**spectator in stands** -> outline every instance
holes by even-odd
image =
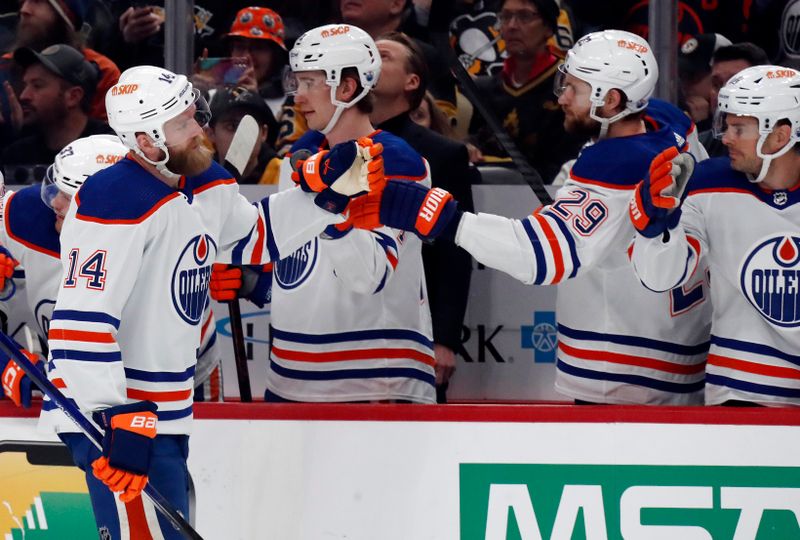
[[[748,67],[759,65],[770,64],[769,58],[761,47],[749,42],[743,42],[720,48],[712,55],[711,86],[709,95],[710,113],[712,117],[716,109],[719,90],[738,72]],[[713,130],[709,129],[699,134],[700,141],[708,152],[710,157],[728,156],[727,146],[723,145],[721,140],[714,139]]]
[[[231,57],[247,57],[252,67],[244,75],[248,80],[240,80],[239,85],[258,92],[265,100],[274,114],[278,114],[285,99],[282,84],[282,74],[288,60],[288,55],[284,41],[285,29],[280,15],[271,9],[262,7],[248,7],[239,11],[226,37]]]
[[[501,34],[506,43],[507,56],[501,72],[494,76],[479,77],[476,81],[482,95],[532,166],[537,169],[546,183],[552,182],[562,163],[576,156],[585,139],[567,134],[563,127],[564,115],[553,94],[553,82],[561,61],[548,50],[547,42],[556,29],[559,8],[554,0],[503,0],[498,16],[501,24]],[[483,118],[474,113],[470,131],[473,143],[486,155],[501,156],[506,155]]]
[[[446,116],[436,104],[435,99],[430,92],[426,91],[418,107],[410,112],[410,118],[418,124],[448,138],[453,138],[453,130]]]
[[[367,32],[376,40],[381,36],[390,32],[407,30],[411,33],[416,24],[414,16],[415,10],[411,2],[407,0],[340,0],[339,4],[343,22],[357,26]],[[447,60],[431,45],[419,39],[425,35],[419,35],[415,40],[424,53],[431,77],[429,89],[446,115],[452,119],[455,115],[456,106],[455,83],[448,67]]]
[[[92,62],[98,66],[100,75],[89,111],[91,117],[105,122],[106,117],[104,100],[106,91],[117,82],[120,72],[115,63],[107,57],[89,48],[84,46],[85,34],[83,27],[89,8],[89,0],[23,0],[20,5],[15,49],[26,47],[38,52],[52,45],[65,44],[82,52],[88,62]],[[2,58],[8,64],[4,66],[0,64],[0,71],[9,70],[12,56],[7,55]]]
[[[679,54],[679,81],[682,97],[682,108],[686,110],[699,129],[702,131],[710,128],[712,111],[710,103],[711,83],[711,66],[713,54],[721,47],[732,45],[730,40],[719,34],[702,34],[687,40],[681,47]]]
[[[461,207],[472,208],[471,184],[479,174],[470,165],[466,147],[417,124],[410,118],[411,112],[419,108],[425,96],[428,77],[424,54],[413,40],[404,34],[393,32],[384,36],[376,42],[382,61],[381,75],[373,92],[375,99],[370,119],[375,127],[392,133],[402,138],[429,162],[433,186],[441,187],[451,192],[455,189]],[[437,400],[444,403],[447,383],[455,368],[455,350],[460,346],[462,326],[468,297],[471,268],[471,258],[465,251],[450,242],[423,246],[423,259],[433,324],[434,349],[436,363]]]
[[[105,123],[90,117],[89,112],[91,102],[96,90],[99,73],[97,66],[86,60],[80,52],[67,45],[60,44],[47,47],[41,52],[26,47],[15,50],[14,61],[23,68],[23,89],[19,97],[25,127],[30,129],[33,134],[18,140],[5,148],[0,159],[6,170],[12,165],[48,164],[53,162],[58,151],[75,139],[97,134],[113,132]]]
[[[277,184],[279,174],[280,160],[274,150],[268,143],[268,130],[276,128],[275,120],[263,99],[257,94],[243,87],[218,89],[211,101],[210,106],[212,117],[206,131],[215,148],[217,161],[222,162],[226,155],[235,132],[243,116],[248,114],[254,117],[260,127],[259,144],[254,147],[252,154],[239,181],[243,184]]]

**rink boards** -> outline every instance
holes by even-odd
[[[800,410],[758,409],[460,405],[442,406],[373,405],[281,405],[255,404],[198,404],[189,462],[197,493],[196,525],[204,538],[304,540],[339,539],[385,540],[502,539],[658,539],[779,539],[800,538]],[[43,437],[35,432],[35,417],[23,416],[6,402],[0,405],[0,502],[9,501],[11,511],[0,512],[0,540],[15,526],[10,514],[39,527],[25,538],[64,538],[41,528],[42,519],[52,528],[65,522],[64,515],[86,514],[85,500],[73,494],[82,490],[69,483],[69,468],[43,465],[20,467],[25,448]]]

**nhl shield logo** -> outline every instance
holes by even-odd
[[[751,249],[742,266],[740,274],[740,286],[745,296],[756,309],[772,324],[786,328],[795,328],[800,326],[800,237],[788,234],[764,239]]]
[[[204,309],[209,300],[208,293],[211,271],[211,264],[216,256],[216,245],[209,235],[197,235],[187,243],[179,257],[172,276],[172,296],[173,304],[180,317],[188,323],[194,326],[201,322]]]
[[[773,194],[773,201],[775,205],[781,206],[785,205],[788,201],[788,194],[784,191],[778,191]]]
[[[274,265],[273,276],[280,287],[285,290],[289,290],[297,288],[308,279],[314,269],[317,258],[318,250],[318,239],[316,238],[307,243],[290,255],[279,261]]]

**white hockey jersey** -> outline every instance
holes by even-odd
[[[40,185],[32,185],[15,192],[6,192],[2,204],[2,219],[0,223],[0,243],[5,246],[25,270],[24,275],[24,288],[20,293],[26,300],[8,298],[0,300],[7,308],[10,321],[30,321],[40,340],[46,343],[53,310],[61,283],[62,269],[60,254],[60,237],[55,228],[55,212],[45,205],[40,197]],[[214,369],[220,366],[220,357],[216,341],[215,320],[209,303],[204,312],[200,346],[198,350],[197,368],[195,374],[195,385],[199,386],[207,382]],[[24,309],[23,313],[16,312]]]
[[[730,400],[741,400],[770,405],[786,404],[800,405],[800,249],[800,190],[771,191],[749,182],[744,174],[734,171],[727,157],[711,159],[698,165],[689,183],[679,226],[665,243],[660,239],[636,238],[632,257],[637,273],[648,287],[660,289],[683,283],[700,256],[705,256],[711,273],[711,294],[714,305],[710,348],[706,370],[706,404],[715,405]]]
[[[271,343],[267,387],[270,392],[292,401],[344,401],[402,400],[435,404],[435,382],[431,319],[421,255],[421,241],[414,235],[384,227],[374,231],[352,230],[343,235],[335,230],[311,240],[295,252],[274,264],[271,311]],[[382,144],[386,177],[430,182],[427,164],[405,141],[386,132],[377,132],[370,137]],[[308,132],[293,146],[293,152],[303,148],[316,152],[327,146],[320,132]],[[295,190],[287,157],[282,164],[281,188]]]
[[[702,404],[705,357],[708,349],[710,312],[704,274],[692,275],[690,286],[659,294],[643,287],[631,268],[626,254],[635,233],[627,214],[632,191],[648,170],[651,159],[664,149],[675,145],[675,136],[669,128],[640,135],[602,140],[584,150],[572,169],[570,180],[557,192],[556,201],[521,221],[485,214],[464,214],[455,240],[481,263],[503,271],[525,283],[539,285],[558,284],[557,311],[558,343],[556,389],[572,398],[599,403],[668,404]]]
[[[188,434],[192,415],[192,386],[211,269],[213,261],[257,264],[279,259],[281,254],[290,253],[328,226],[344,219],[317,208],[309,195],[299,191],[273,195],[252,206],[239,192],[235,180],[216,163],[200,176],[185,179],[177,191],[143,170],[133,159],[125,159],[89,178],[74,198],[61,230],[61,256],[64,270],[49,333],[50,357],[47,376],[86,412],[140,400],[150,400],[158,403],[159,434]],[[74,427],[45,400],[42,417],[44,425],[56,424],[57,430],[74,431]]]

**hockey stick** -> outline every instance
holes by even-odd
[[[257,142],[260,129],[255,119],[249,115],[245,115],[241,120],[235,132],[225,157],[223,166],[239,181],[250,158],[253,148]],[[242,323],[238,297],[228,301],[231,331],[241,402],[252,402],[252,397]]]
[[[19,345],[11,338],[4,333],[0,331],[0,350],[14,360],[25,373],[39,388],[43,393],[59,407],[69,419],[73,421],[97,448],[102,450],[102,443],[103,435],[96,425],[92,422],[55,387],[46,376],[35,367],[25,355],[21,353]],[[143,491],[157,509],[170,521],[174,528],[183,534],[188,540],[202,540],[202,538],[192,527],[152,485],[148,482]]]
[[[526,182],[543,205],[551,204],[553,200],[545,187],[543,179],[536,169],[532,167],[517,147],[493,111],[489,109],[482,99],[480,91],[450,46],[445,33],[432,34],[432,40],[437,49],[444,52],[464,95],[478,111],[485,120],[498,141],[511,159]]]

